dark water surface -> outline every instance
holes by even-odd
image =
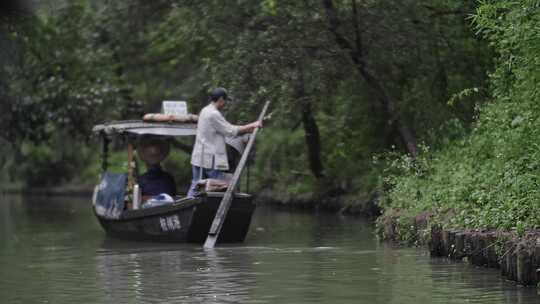
[[[398,248],[378,242],[374,236],[373,226],[361,219],[338,216],[280,212],[266,208],[258,208],[246,242],[240,245],[221,247],[208,252],[195,245],[139,243],[122,241],[106,238],[90,209],[89,199],[0,196],[0,303],[266,303],[540,303],[540,298],[534,288],[523,288],[500,278],[497,270],[477,269],[464,263],[450,263],[443,259],[430,259],[424,249]]]

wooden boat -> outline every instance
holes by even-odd
[[[112,217],[103,215],[96,206],[96,196],[99,191],[99,184],[94,192],[93,207],[94,213],[106,233],[112,237],[133,240],[168,242],[184,242],[203,243],[206,238],[224,193],[220,192],[207,192],[192,198],[177,196],[173,203],[148,208],[132,209],[128,208],[120,212],[118,216]],[[101,136],[103,145],[102,154],[102,171],[107,172],[107,161],[108,145],[112,137],[117,136],[123,137],[128,143],[140,135],[179,136],[194,136],[196,132],[196,123],[149,123],[141,121],[121,121],[94,126],[93,131]],[[246,237],[255,207],[250,194],[238,192],[233,195],[233,200],[217,242],[242,242]]]
[[[110,236],[125,239],[151,241],[174,242],[186,242],[203,243],[205,240],[224,193],[214,192],[195,198],[185,198],[168,205],[158,206],[146,209],[130,210],[124,211],[119,219],[107,219],[96,214],[101,225]],[[243,242],[248,231],[251,219],[255,206],[250,195],[237,193],[226,217],[218,242]]]

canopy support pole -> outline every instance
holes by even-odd
[[[106,132],[101,132],[102,143],[101,160],[102,161],[101,166],[103,172],[107,171],[108,167],[108,158],[109,146],[110,140],[105,133]]]

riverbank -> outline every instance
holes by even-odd
[[[0,193],[5,194],[23,195],[42,196],[68,196],[87,197],[91,197],[93,192],[93,186],[89,185],[64,185],[56,187],[37,187],[33,188],[23,187],[19,185],[10,185],[0,189]]]
[[[360,215],[375,218],[381,215],[381,209],[377,203],[380,195],[377,191],[369,194],[347,193],[342,193],[316,198],[310,192],[302,195],[292,195],[288,193],[278,193],[272,189],[266,188],[257,193],[255,200],[257,204],[261,204],[270,205],[279,209],[292,210],[321,211],[333,213],[337,213],[347,215]]]
[[[473,265],[500,269],[501,276],[526,286],[537,286],[540,293],[540,230],[532,230],[519,234],[515,232],[473,229],[451,229],[445,228],[439,223],[433,222],[431,216],[426,213],[418,214],[413,220],[400,217],[398,211],[387,212],[377,220],[377,234],[384,240],[405,242],[418,245],[427,245],[432,257],[444,257],[457,261],[467,261]]]
[[[437,136],[441,141],[427,141],[418,154],[413,157],[406,155],[396,159],[384,173],[385,200],[380,204],[386,213],[378,220],[380,233],[386,238],[404,241],[430,244],[432,255],[459,259],[466,258],[474,264],[500,268],[504,276],[526,285],[538,283],[540,232],[540,131],[540,104],[538,100],[538,68],[537,59],[540,52],[540,40],[537,32],[529,29],[539,29],[539,12],[533,3],[502,1],[487,1],[481,5],[472,19],[477,33],[489,43],[495,54],[494,68],[489,74],[489,84],[465,90],[456,95],[471,93],[471,101],[475,103],[474,117],[469,127],[456,120],[442,126]],[[489,102],[481,102],[477,94],[483,90]],[[454,103],[454,98],[450,98],[449,104]]]

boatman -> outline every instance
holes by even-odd
[[[226,89],[222,88],[216,88],[211,92],[208,105],[202,109],[199,115],[197,127],[196,141],[194,147],[191,158],[192,170],[193,177],[191,186],[188,193],[188,197],[192,197],[198,194],[196,190],[197,182],[201,179],[209,178],[218,179],[224,179],[224,172],[229,169],[225,139],[227,137],[233,137],[241,134],[254,132],[255,128],[262,127],[262,123],[258,121],[243,125],[233,125],[226,121],[220,111],[230,100]]]

